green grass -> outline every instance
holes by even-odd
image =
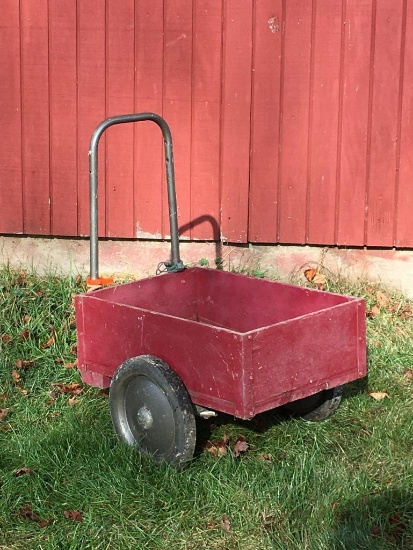
[[[331,419],[317,424],[283,418],[276,411],[262,415],[247,423],[223,416],[199,423],[198,446],[195,461],[181,473],[165,465],[158,466],[118,443],[111,427],[107,394],[86,386],[79,395],[62,394],[54,384],[80,383],[79,373],[69,365],[76,359],[73,295],[83,290],[82,280],[42,277],[3,268],[0,272],[0,409],[10,409],[0,424],[0,549],[141,549],[298,550],[413,549],[413,382],[407,369],[413,368],[413,324],[407,299],[384,292],[391,302],[377,311],[377,285],[327,279],[328,289],[366,297],[370,316],[368,320],[369,380],[348,385],[341,408]],[[207,441],[220,442],[225,435],[233,442],[242,435],[251,447],[237,459],[230,450],[219,459],[205,448]],[[377,402],[368,393],[385,392],[389,397]],[[16,476],[17,469],[27,467],[31,472]]]

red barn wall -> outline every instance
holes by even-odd
[[[3,0],[0,27],[0,102],[1,124],[0,157],[0,233],[11,234],[79,236],[88,234],[88,143],[92,131],[103,118],[117,114],[145,111],[157,112],[165,117],[173,132],[180,225],[184,236],[193,239],[220,239],[231,242],[338,244],[347,246],[412,247],[413,168],[413,4],[405,0],[105,0],[19,0]],[[108,237],[161,238],[168,235],[168,218],[162,160],[162,141],[157,127],[148,123],[110,128],[100,147],[100,233]]]

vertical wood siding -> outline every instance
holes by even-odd
[[[180,228],[183,238],[240,242],[336,244],[348,246],[413,247],[413,6],[408,0],[132,0],[52,0],[3,0],[0,28],[0,104],[2,137],[0,141],[0,232],[5,234],[58,235],[88,235],[88,144],[92,130],[107,116],[132,112],[153,111],[165,116],[173,132]],[[158,128],[150,123],[112,127],[100,143],[99,206],[100,235],[160,239],[169,235],[169,226],[161,138]]]

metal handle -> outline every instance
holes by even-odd
[[[159,126],[162,132],[164,141],[165,157],[170,224],[171,242],[171,257],[170,261],[165,263],[169,271],[180,271],[184,269],[184,265],[180,258],[179,251],[179,241],[177,215],[177,207],[175,187],[173,152],[172,137],[170,129],[165,120],[160,116],[154,113],[140,113],[121,115],[107,118],[98,125],[93,133],[90,141],[89,160],[90,204],[90,279],[93,281],[99,281],[98,242],[98,147],[99,141],[103,133],[111,126],[124,123],[144,121],[153,121]]]

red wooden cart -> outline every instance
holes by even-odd
[[[165,460],[180,465],[192,459],[196,437],[195,414],[206,417],[219,411],[244,419],[283,405],[309,419],[318,420],[329,417],[340,406],[342,385],[366,375],[365,303],[360,299],[202,267],[185,268],[179,254],[171,133],[164,120],[151,112],[110,118],[99,125],[92,136],[90,154],[91,196],[91,282],[100,283],[98,271],[97,206],[97,160],[98,142],[103,132],[113,124],[151,120],[161,128],[164,137],[171,229],[171,258],[164,265],[166,273],[140,281],[103,288],[76,297],[79,368],[84,382],[99,387],[110,387],[110,409],[115,430],[123,441],[153,455],[156,460]]]

